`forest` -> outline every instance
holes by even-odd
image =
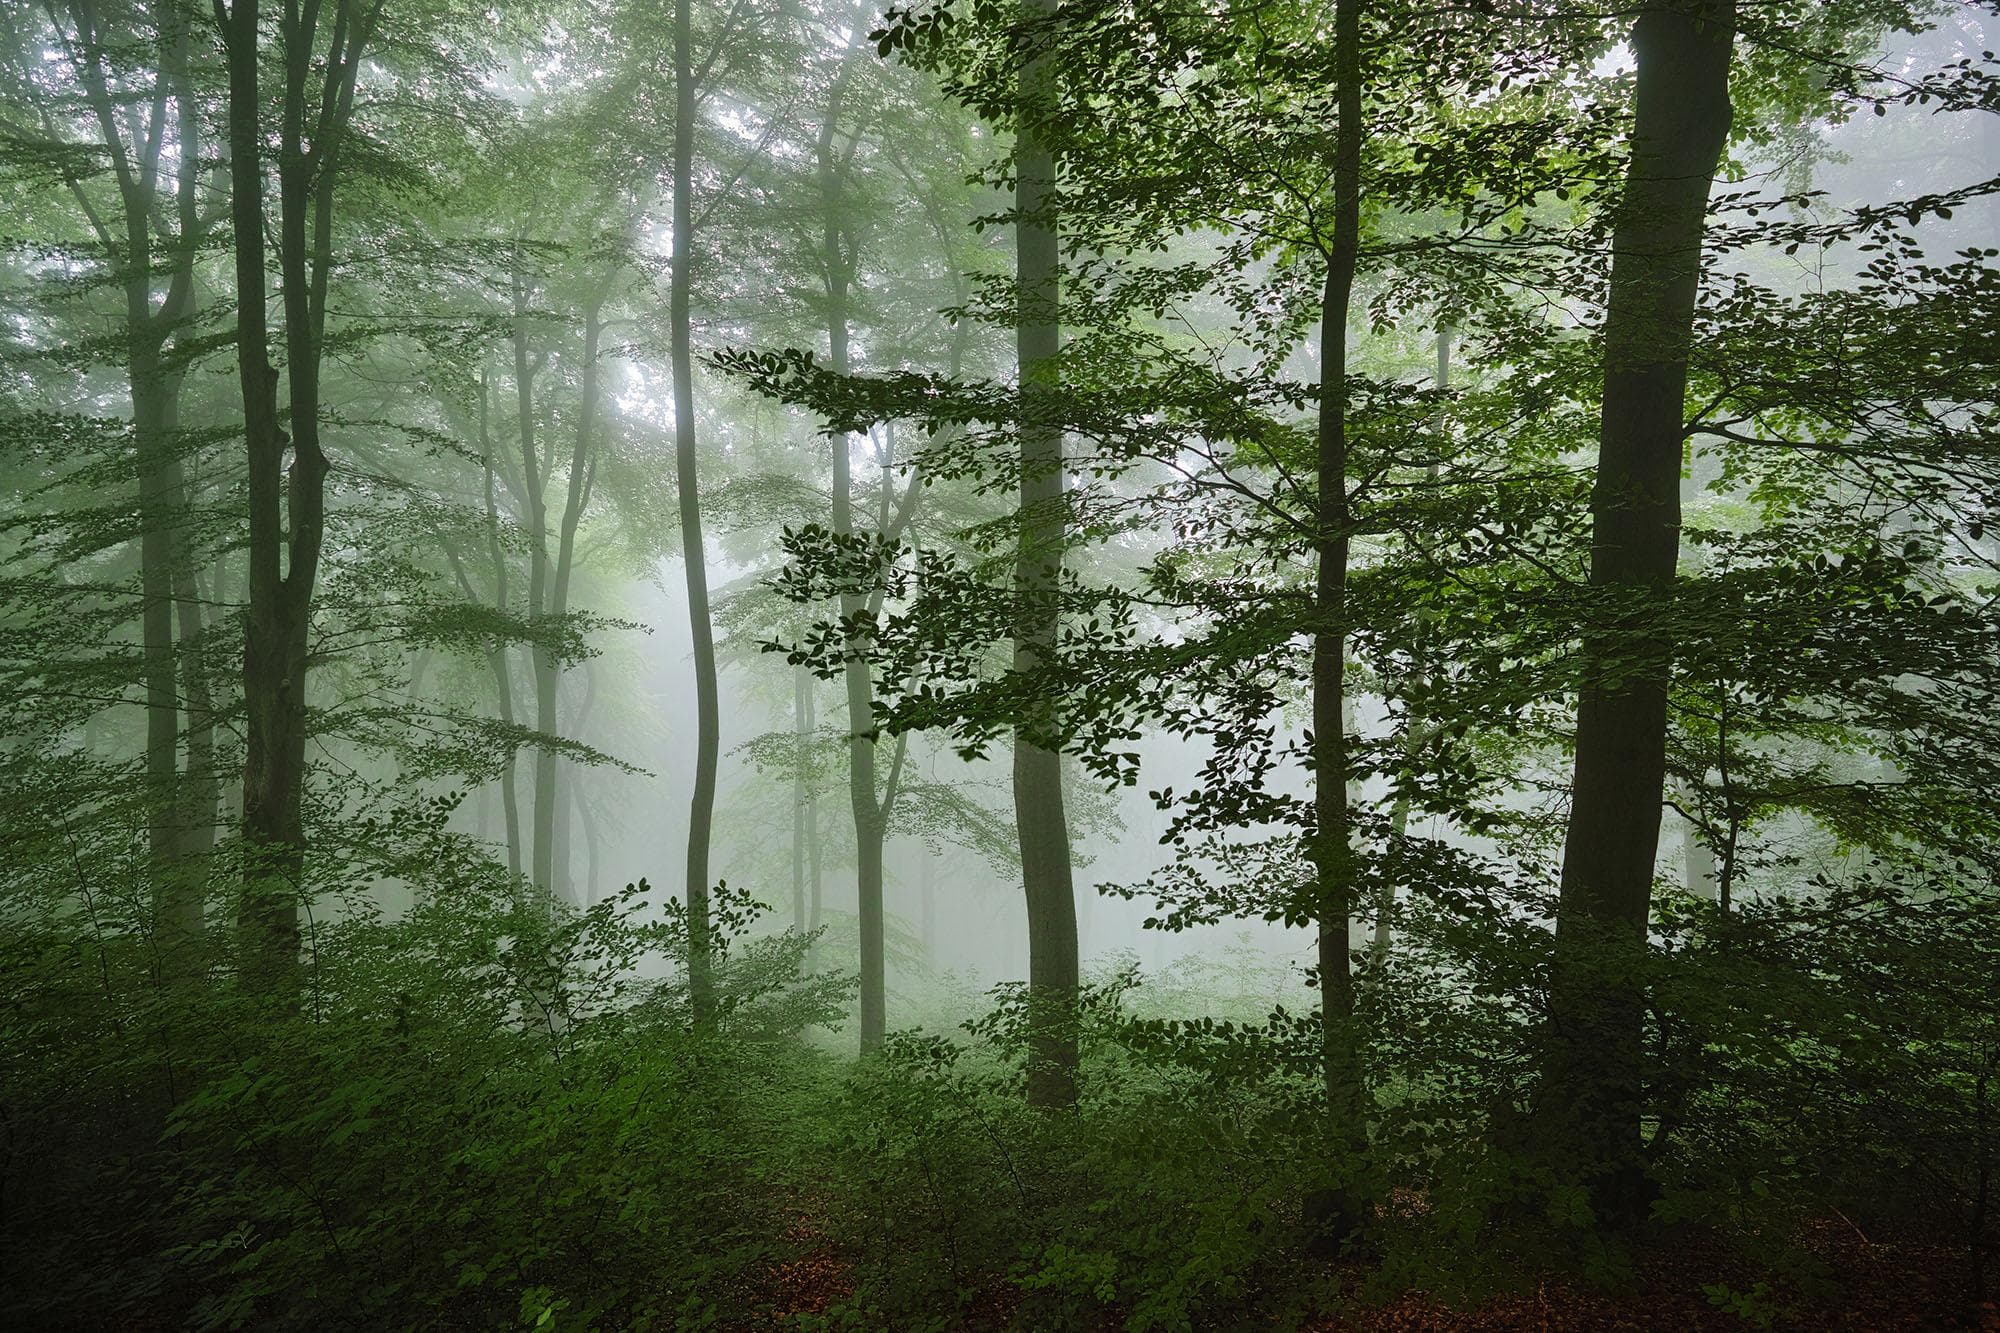
[[[12,0],[0,6],[0,1283],[18,1329],[2000,1330],[2000,56],[2000,0],[883,0]]]

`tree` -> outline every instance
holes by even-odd
[[[1017,365],[1020,396],[1020,534],[1015,576],[1014,670],[1029,673],[1054,649],[1062,614],[1057,592],[1066,527],[1062,428],[1051,402],[1060,372],[1058,217],[1055,159],[1045,136],[1053,129],[1052,66],[1035,48],[1059,23],[1058,0],[1036,0],[1030,4],[1018,79],[1021,108],[1015,138],[1016,287],[1018,292]],[[1037,745],[1033,737],[1018,728],[1013,738],[1013,788],[1029,933],[1029,1000],[1036,1028],[1026,1091],[1031,1105],[1058,1109],[1074,1104],[1077,1056],[1073,1015],[1079,979],[1077,924],[1060,754]]]
[[[309,620],[325,530],[325,488],[329,462],[321,446],[319,382],[333,254],[334,203],[359,72],[386,0],[337,0],[323,30],[321,12],[288,9],[279,25],[278,57],[284,82],[278,105],[277,223],[288,411],[281,415],[267,312],[265,134],[262,60],[265,51],[258,0],[216,1],[227,59],[231,214],[234,237],[239,378],[249,470],[249,594],[243,674],[247,753],[243,794],[246,876],[240,912],[245,973],[273,985],[297,958],[306,842],[301,810],[305,773]],[[316,47],[325,40],[323,87],[314,89]]]
[[[1559,957],[1552,1003],[1561,1054],[1548,1096],[1572,1120],[1597,1204],[1609,1216],[1635,1218],[1644,1210],[1639,1135],[1641,1002],[1629,985],[1632,951],[1644,949],[1664,785],[1668,662],[1673,647],[1644,632],[1653,606],[1671,597],[1679,546],[1679,489],[1688,362],[1709,193],[1732,122],[1729,75],[1735,31],[1733,0],[1689,0],[1647,7],[1633,25],[1632,44],[1637,66],[1632,144],[1612,247],[1611,287],[1606,309],[1601,441],[1592,506],[1591,584],[1630,607],[1615,639],[1602,634],[1585,646],[1597,674],[1584,686],[1577,717],[1572,809],[1565,846],[1557,931]]]

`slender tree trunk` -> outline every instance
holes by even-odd
[[[1673,646],[1655,627],[1674,586],[1686,381],[1708,197],[1732,121],[1729,75],[1735,17],[1733,0],[1676,0],[1645,6],[1634,24],[1635,112],[1624,196],[1612,243],[1613,264],[1604,335],[1605,380],[1599,461],[1592,506],[1591,584],[1606,600],[1608,620],[1586,634],[1585,655],[1593,674],[1581,687],[1572,796],[1560,891],[1552,1011],[1554,1039],[1546,1108],[1563,1127],[1602,1220],[1623,1224],[1643,1216],[1646,1192],[1640,1130],[1643,997],[1636,982],[1645,945],[1663,794],[1669,664]]]
[[[672,257],[670,294],[671,356],[679,511],[696,681],[697,734],[694,785],[690,814],[686,882],[689,929],[689,973],[691,1004],[697,1021],[705,1021],[712,1008],[710,971],[712,946],[708,905],[710,848],[719,748],[717,669],[709,602],[698,483],[691,344],[690,291],[693,271],[692,172],[697,101],[692,72],[691,0],[674,0],[673,40],[676,89],[676,111],[672,149]]]
[[[582,904],[587,907],[595,903],[598,899],[600,875],[601,842],[595,813],[590,804],[583,796],[580,788],[572,788],[572,794],[578,820],[582,826],[586,853],[586,869]]]
[[[886,995],[884,877],[885,813],[877,790],[876,741],[873,719],[873,671],[857,635],[848,644],[843,674],[848,716],[849,782],[850,802],[855,828],[860,980],[860,1047],[865,1052],[879,1048],[886,1034]],[[848,303],[852,264],[843,241],[843,178],[834,156],[834,142],[848,66],[844,66],[832,89],[817,145],[823,216],[823,248],[829,341],[829,368],[838,375],[850,370]],[[832,437],[832,524],[835,535],[846,538],[854,533],[850,437],[843,432]],[[840,599],[841,616],[848,625],[859,625],[868,602],[861,594],[843,593]]]
[[[935,970],[937,966],[937,881],[935,858],[925,846],[917,849],[919,860],[919,883],[921,939],[926,962]]]
[[[792,921],[794,930],[807,929],[806,878],[806,859],[807,758],[812,739],[807,728],[807,694],[811,688],[811,676],[807,667],[802,664],[795,668],[794,683],[795,760],[793,776],[792,865]]]
[[[325,50],[314,57],[321,11],[286,9],[279,26],[285,87],[281,102],[278,156],[279,266],[283,309],[289,441],[278,420],[277,373],[270,364],[262,229],[264,220],[257,0],[238,0],[223,26],[228,59],[232,218],[236,251],[238,357],[248,458],[249,602],[245,628],[244,693],[246,736],[244,815],[246,878],[239,918],[246,974],[255,986],[279,985],[296,968],[306,843],[302,814],[307,728],[306,699],[310,613],[324,538],[327,461],[319,434],[321,349],[332,258],[332,228],[339,150],[351,114],[355,82],[378,8],[362,13],[354,0],[336,0]]]
[[[567,615],[580,521],[588,496],[599,401],[599,357],[603,327],[600,302],[592,298],[584,310],[584,340],[577,429],[569,463],[566,492],[553,562],[547,559],[543,525],[546,521],[546,495],[538,483],[532,491],[536,510],[536,551],[544,555],[539,568],[545,577],[536,606],[537,618],[559,618]],[[566,898],[572,897],[567,852],[567,805],[559,793],[567,765],[548,747],[536,752],[535,838],[538,880],[551,892]],[[561,735],[559,704],[564,672],[552,649],[538,641],[533,656],[537,706],[537,730],[548,737]]]
[[[1348,744],[1345,727],[1346,590],[1352,519],[1347,488],[1346,380],[1347,328],[1359,251],[1361,143],[1360,0],[1339,0],[1335,12],[1338,116],[1334,184],[1334,230],[1321,302],[1321,390],[1318,423],[1315,616],[1313,643],[1312,698],[1315,819],[1311,848],[1318,919],[1318,967],[1323,1029],[1323,1083],[1335,1138],[1354,1140],[1363,1133],[1361,1090],[1353,1023],[1350,923],[1354,912],[1354,869],[1347,802]]]
[[[482,367],[479,404],[479,428],[484,481],[484,497],[489,556],[493,570],[495,607],[504,613],[509,607],[508,565],[499,534],[499,519],[495,489],[496,481],[489,429],[489,385]],[[509,874],[518,880],[523,868],[523,834],[518,795],[518,750],[510,741],[500,782]],[[515,723],[514,690],[505,642],[499,642],[487,654],[495,682],[497,707],[501,721],[511,730]]]
[[[809,895],[807,929],[816,933],[822,928],[824,921],[824,896],[823,851],[819,835],[819,802],[816,792],[809,792],[806,801],[805,837],[807,850]],[[808,736],[817,737],[816,695],[809,688],[804,699],[804,725]]]
[[[547,544],[546,469],[535,439],[534,384],[544,362],[530,356],[526,323],[528,291],[518,248],[512,278],[512,347],[523,485],[529,541],[528,618],[538,629],[549,608],[551,567]],[[555,804],[555,754],[545,743],[534,750],[530,848],[532,882],[545,891],[555,893],[553,831]],[[539,634],[529,645],[529,669],[534,694],[536,730],[543,736],[555,735],[557,673],[547,644]]]
[[[1014,670],[1031,673],[1053,652],[1059,623],[1059,583],[1066,528],[1062,436],[1056,401],[1060,340],[1057,181],[1053,156],[1042,133],[1056,93],[1045,57],[1030,52],[1019,71],[1020,120],[1015,145],[1017,230],[1017,359],[1020,399],[1020,536],[1015,575],[1016,611]],[[1028,991],[1032,1031],[1026,1098],[1032,1106],[1065,1109],[1075,1103],[1078,1052],[1074,1013],[1079,985],[1079,946],[1060,753],[1040,748],[1018,729],[1013,744],[1013,791],[1028,929]],[[1028,0],[1029,17],[1048,24],[1058,12],[1058,0]],[[1028,40],[1045,40],[1047,28]]]
[[[183,560],[175,575],[180,661],[188,712],[187,761],[183,806],[187,813],[182,848],[193,877],[183,887],[198,914],[206,892],[206,871],[202,866],[217,842],[220,819],[220,778],[215,759],[216,710],[213,689],[202,654],[204,630],[200,589],[193,568]]]
[[[581,767],[565,762],[558,766],[559,795],[555,829],[555,874],[557,891],[566,899],[573,902],[581,901],[576,893],[572,851],[572,826],[574,812],[586,805]],[[595,670],[587,660],[583,665],[584,695],[569,723],[568,734],[579,741],[585,738],[596,696]]]
[[[180,714],[174,634],[175,606],[173,578],[178,556],[175,534],[184,493],[173,437],[167,426],[175,387],[162,369],[159,340],[153,328],[148,278],[142,275],[149,255],[138,256],[141,277],[128,280],[129,373],[139,471],[142,662],[146,704],[146,769],[149,865],[159,950],[174,972],[173,961],[186,955],[201,934],[201,901],[187,891],[184,838],[185,817],[179,756]]]

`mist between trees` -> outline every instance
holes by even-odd
[[[0,1244],[11,1315],[36,1328],[2000,1328],[1993,1264],[2000,1132],[2000,313],[2000,77],[1990,0],[1516,0],[918,1],[724,0],[54,0],[0,11]]]

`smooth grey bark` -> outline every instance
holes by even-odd
[[[1681,466],[1687,375],[1708,198],[1731,124],[1730,64],[1735,22],[1734,0],[1673,0],[1644,7],[1634,23],[1635,103],[1631,148],[1612,243],[1612,270],[1603,341],[1605,379],[1593,513],[1590,585],[1607,598],[1608,619],[1586,632],[1584,652],[1591,674],[1583,684],[1578,712],[1571,808],[1561,878],[1551,1010],[1553,1039],[1543,1109],[1588,1185],[1601,1220],[1632,1223],[1644,1216],[1647,1192],[1641,1139],[1643,994],[1639,991],[1664,790],[1668,679],[1673,643],[1658,630],[1660,612],[1672,598],[1679,539]]]
[[[1021,119],[1016,130],[1016,275],[1019,304],[1016,335],[1020,406],[1020,536],[1015,572],[1014,670],[1033,673],[1053,652],[1059,623],[1059,583],[1066,529],[1062,432],[1054,399],[1058,385],[1059,305],[1058,195],[1055,162],[1042,130],[1053,109],[1055,89],[1045,55],[1030,51],[1018,72]],[[1060,1110],[1075,1103],[1078,1053],[1074,1014],[1079,986],[1078,929],[1060,754],[1032,743],[1025,728],[1017,728],[1013,740],[1012,786],[1027,918],[1030,1048],[1026,1099],[1035,1107]],[[1058,0],[1030,0],[1025,9],[1031,19],[1048,25],[1058,16]]]
[[[689,932],[688,969],[691,1007],[697,1023],[706,1021],[712,1012],[712,945],[709,906],[709,861],[719,749],[719,715],[717,671],[701,515],[692,372],[690,295],[693,271],[692,171],[697,101],[692,65],[691,0],[674,0],[673,49],[676,102],[672,147],[671,263],[669,309],[678,503],[696,685],[696,756],[690,812],[685,887]]]

